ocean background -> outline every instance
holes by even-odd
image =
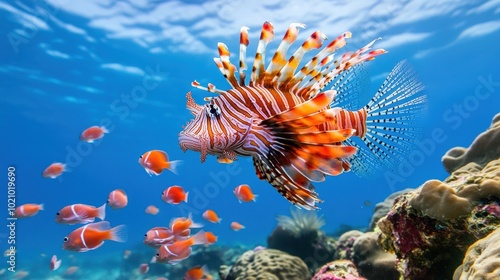
[[[145,231],[156,226],[166,226],[171,219],[192,213],[194,220],[205,224],[204,230],[215,232],[221,245],[266,246],[266,239],[275,227],[277,215],[289,215],[292,205],[266,182],[258,179],[250,158],[242,158],[230,165],[220,164],[211,156],[202,165],[199,154],[191,151],[183,153],[178,144],[178,133],[192,116],[186,108],[186,92],[191,91],[199,104],[209,94],[191,87],[191,82],[196,79],[204,86],[210,82],[222,90],[229,87],[212,60],[217,54],[217,42],[225,42],[232,53],[232,63],[237,64],[240,26],[249,26],[250,44],[246,56],[253,58],[263,21],[271,21],[275,29],[275,39],[268,45],[268,53],[275,50],[290,22],[306,23],[290,53],[315,30],[322,30],[331,40],[348,29],[353,35],[346,48],[354,50],[381,36],[374,47],[387,49],[388,53],[368,63],[369,89],[360,103],[366,102],[381,84],[394,65],[405,59],[414,67],[424,85],[428,100],[427,118],[421,123],[423,148],[414,152],[405,169],[368,178],[346,173],[314,185],[323,202],[318,212],[326,221],[323,231],[332,236],[347,228],[366,228],[373,213],[373,206],[394,192],[406,188],[416,188],[428,179],[443,179],[448,176],[440,160],[447,150],[457,146],[468,146],[477,135],[489,127],[492,117],[500,111],[500,55],[498,49],[500,1],[326,1],[73,1],[52,0],[48,1],[0,1],[0,98],[1,172],[0,204],[4,225],[0,226],[0,251],[7,250],[7,170],[10,165],[16,168],[16,204],[43,203],[45,207],[37,216],[16,221],[16,265],[18,270],[48,269],[48,259],[54,254],[63,259],[63,267],[68,257],[98,259],[105,256],[122,256],[124,250],[145,247],[142,243]],[[109,192],[118,188],[125,189],[129,198],[128,207],[118,210],[106,209],[106,219],[112,226],[127,224],[129,240],[125,243],[107,242],[99,249],[83,253],[62,251],[63,238],[81,225],[61,225],[54,222],[56,212],[64,206],[77,203],[99,206],[106,202]],[[176,175],[167,171],[151,178],[138,163],[139,156],[152,149],[166,150],[170,159],[183,161]],[[161,191],[172,185],[180,185],[190,192],[188,204],[170,205],[161,200]],[[81,142],[78,137],[87,127],[104,124],[112,131],[101,140],[92,144]],[[258,197],[256,203],[239,203],[233,193],[233,188],[244,183],[250,185]],[[57,179],[42,178],[41,172],[53,162],[66,162],[70,170]],[[207,209],[214,209],[222,219],[221,224],[209,224],[200,215]],[[144,214],[144,210],[150,203],[161,209],[157,216]],[[228,226],[234,220],[247,227],[237,233]],[[3,261],[0,269],[9,266]]]

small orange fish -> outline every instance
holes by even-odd
[[[57,270],[60,267],[62,260],[57,260],[57,259],[56,255],[53,255],[50,262],[50,269],[53,271]]]
[[[235,188],[233,192],[240,203],[243,202],[257,201],[256,200],[257,195],[254,195],[251,189],[248,185],[244,184],[241,185]]]
[[[145,210],[145,213],[153,215],[157,215],[159,213],[159,209],[157,207],[153,205],[149,205]]]
[[[205,232],[205,233],[207,240],[207,244],[205,245],[210,245],[215,243],[217,240],[217,236],[215,235],[211,232]]]
[[[233,231],[238,231],[245,228],[244,226],[237,222],[232,222],[230,225],[231,229],[235,230]]]
[[[29,272],[24,270],[20,270],[15,273],[17,274],[14,274],[13,279],[14,279],[18,280],[23,279],[29,275]]]
[[[187,218],[183,217],[172,219],[169,225],[169,227],[172,232],[176,238],[181,239],[186,238],[189,236],[191,227],[192,228],[200,228],[204,226],[202,224],[193,222],[191,213],[189,214]]]
[[[206,279],[204,280],[212,279],[212,278],[206,265],[202,265],[204,266],[196,266],[190,269],[185,273],[184,280],[199,280]]]
[[[216,212],[215,212],[212,210],[206,210],[202,215],[203,218],[208,221],[214,223],[220,223],[222,219],[217,216]]]
[[[20,218],[31,217],[37,214],[40,210],[44,210],[44,205],[42,204],[26,204],[16,207],[15,211],[15,215],[13,215],[17,218]]]
[[[169,228],[161,227],[154,227],[147,232],[143,241],[144,243],[145,244],[153,248],[158,248],[163,245],[173,243],[175,240],[174,234],[172,232]]]
[[[107,202],[112,209],[116,209],[123,208],[128,204],[128,198],[126,192],[122,189],[117,189],[115,190],[114,190],[109,194]]]
[[[207,241],[204,230],[201,230],[191,237],[185,240],[176,241],[172,244],[166,245],[161,246],[158,250],[156,254],[156,261],[161,263],[165,263],[176,264],[190,256],[192,250],[191,246],[205,244],[208,242]]]
[[[189,192],[184,192],[184,190],[182,187],[174,185],[164,190],[162,194],[162,200],[163,200],[167,203],[174,204],[178,204],[184,201],[186,204],[188,200],[188,196]]]
[[[65,224],[89,223],[94,221],[96,217],[104,221],[105,215],[105,211],[106,203],[101,206],[101,207],[97,208],[93,206],[82,204],[76,204],[70,205],[63,207],[60,211],[56,213],[56,217],[55,221],[58,223]]]
[[[143,154],[139,159],[139,163],[145,168],[146,172],[150,175],[159,175],[162,173],[163,169],[167,169],[176,174],[176,169],[181,162],[182,161],[168,161],[168,156],[166,152],[159,150],[152,150]]]
[[[66,172],[66,164],[65,164],[57,162],[55,163],[53,163],[50,165],[43,171],[42,176],[45,178],[49,178],[54,179],[61,175],[65,170]]]
[[[126,259],[128,259],[132,252],[130,251],[132,250],[125,250],[123,254],[123,258]]]
[[[103,126],[93,126],[88,128],[83,131],[80,137],[80,140],[90,143],[91,143],[98,139],[102,138],[105,134],[110,132]]]
[[[72,251],[83,252],[96,249],[103,245],[105,240],[110,240],[120,242],[125,242],[126,238],[126,226],[122,225],[112,228],[110,227],[109,222],[105,221],[99,222],[85,225],[71,232],[68,236],[64,238],[63,249]]]
[[[149,271],[149,267],[147,263],[142,263],[141,265],[140,263],[139,270],[140,274],[145,274]]]
[[[230,164],[234,162],[233,160],[227,157],[223,156],[218,156],[217,158],[217,162],[223,164]]]
[[[69,276],[73,275],[78,271],[79,267],[77,266],[71,266],[67,268],[64,274],[65,276]]]

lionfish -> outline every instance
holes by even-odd
[[[221,159],[236,160],[238,156],[252,156],[258,178],[266,180],[294,205],[310,210],[317,209],[316,203],[322,202],[311,183],[325,181],[325,175],[338,175],[351,169],[359,175],[369,174],[381,166],[390,167],[403,155],[407,154],[414,143],[419,131],[415,125],[421,110],[425,107],[426,97],[421,92],[423,88],[412,69],[403,61],[395,67],[368,103],[362,108],[357,107],[358,79],[361,64],[387,52],[382,49],[369,50],[380,37],[354,52],[347,52],[334,59],[334,53],[346,45],[346,39],[351,38],[351,32],[345,32],[329,43],[297,71],[301,60],[308,51],[321,48],[326,37],[322,32],[316,31],[287,59],[285,54],[298,37],[299,27],[304,28],[304,24],[294,23],[290,25],[269,64],[265,68],[265,49],[274,36],[274,28],[270,22],[265,22],[262,28],[253,65],[249,84],[245,84],[246,50],[249,44],[248,27],[242,27],[240,32],[239,79],[235,75],[237,68],[230,61],[230,52],[225,44],[218,43],[219,58],[214,58],[216,65],[231,87],[227,90],[220,90],[210,83],[205,88],[195,80],[191,86],[219,95],[205,98],[206,104],[200,105],[195,102],[190,92],[187,93],[187,108],[194,116],[179,135],[179,143],[182,151],[191,150],[201,153],[201,162],[205,161],[207,155],[214,155]],[[324,90],[328,84],[332,84],[330,89]]]

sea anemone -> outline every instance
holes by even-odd
[[[325,223],[325,222],[322,216],[318,216],[315,211],[305,211],[300,209],[290,210],[291,216],[287,216],[281,215],[277,216],[278,226],[290,232],[297,237],[313,231],[318,231]]]

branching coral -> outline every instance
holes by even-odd
[[[313,211],[306,211],[297,209],[295,210],[291,210],[291,217],[287,216],[281,215],[277,217],[278,225],[282,228],[292,233],[297,237],[308,234],[308,233],[318,231],[325,223],[324,219]]]

